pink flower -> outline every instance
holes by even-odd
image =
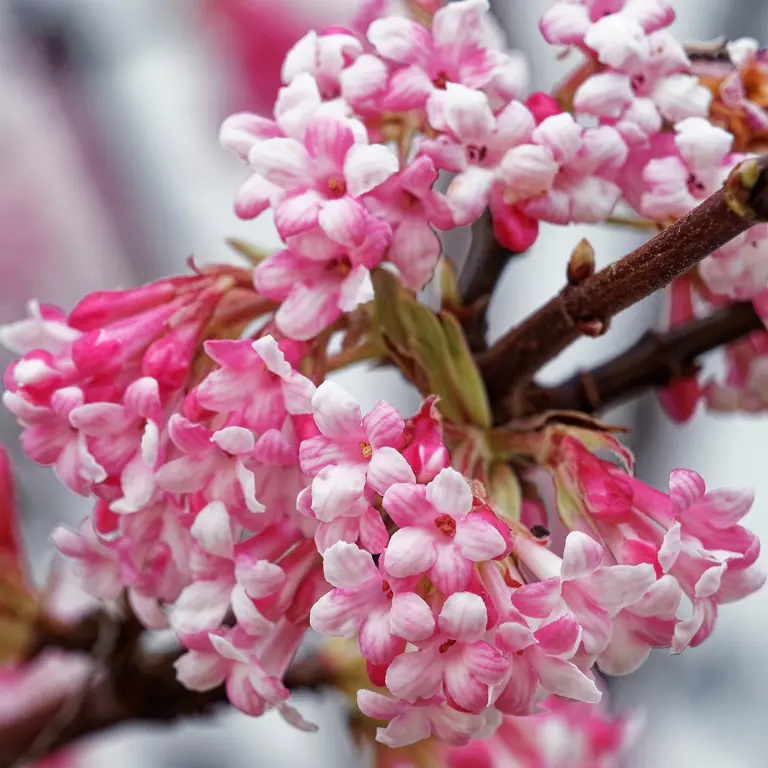
[[[699,266],[699,272],[707,287],[715,294],[739,301],[749,300],[756,297],[768,287],[768,224],[758,224],[731,241],[701,262]]]
[[[454,746],[465,745],[486,727],[487,719],[484,715],[464,713],[453,708],[441,697],[436,697],[411,703],[368,690],[359,690],[357,696],[358,707],[364,714],[373,719],[390,721],[386,728],[377,727],[376,740],[390,747],[396,748],[410,745],[434,735],[441,741]]]
[[[179,414],[174,414],[168,423],[170,438],[183,455],[166,463],[157,470],[155,479],[159,487],[173,494],[199,494],[204,504],[211,501],[222,501],[231,514],[240,517],[245,522],[252,523],[251,515],[258,515],[264,512],[264,506],[256,499],[254,474],[245,463],[254,450],[255,438],[251,431],[239,426],[227,426],[215,431],[190,421]]]
[[[84,404],[84,393],[79,387],[66,387],[55,391],[50,400],[50,408],[33,406],[19,394],[4,392],[4,402],[25,428],[20,438],[25,451],[34,461],[44,466],[53,466],[57,476],[70,490],[84,496],[89,494],[95,485],[107,479],[107,472],[97,461],[89,449],[86,435],[74,429],[70,421],[71,412]]]
[[[361,209],[365,230],[363,241],[355,245],[345,246],[331,239],[318,227],[289,238],[288,248],[269,257],[255,269],[255,283],[263,294],[281,303],[275,318],[279,330],[290,338],[301,340],[311,339],[331,325],[342,315],[373,299],[373,288],[369,271],[380,262],[391,239],[391,231],[388,224]]]
[[[396,265],[406,286],[418,291],[430,280],[442,250],[441,242],[431,225],[447,230],[454,226],[453,217],[445,197],[432,188],[439,175],[430,157],[423,156],[417,158],[401,172],[389,178],[366,198],[366,205],[370,210],[390,223],[393,229],[393,236],[387,252],[388,259]]]
[[[304,140],[307,125],[313,117],[324,116],[342,119],[348,117],[349,107],[341,100],[323,102],[316,80],[309,74],[297,74],[289,85],[280,89],[274,108],[274,121],[249,113],[237,113],[227,118],[222,124],[219,135],[219,142],[242,160],[247,161],[251,150],[258,144],[269,139],[290,137],[300,142]],[[255,172],[239,189],[235,198],[235,211],[240,218],[248,219],[253,218],[268,208],[271,202],[280,192],[280,188]],[[350,125],[357,135],[365,136],[363,125],[351,120]]]
[[[574,106],[577,111],[616,121],[616,127],[629,143],[643,143],[661,130],[663,120],[676,123],[687,118],[707,116],[712,93],[690,73],[691,65],[683,46],[665,29],[647,35],[642,26],[621,13],[605,17],[591,26],[585,36],[585,44],[597,53],[598,59],[609,68],[591,76],[579,87],[574,96]]]
[[[254,145],[249,154],[249,163],[258,175],[283,191],[275,199],[275,222],[283,239],[304,232],[318,225],[335,241],[350,246],[359,246],[366,238],[369,222],[359,198],[377,187],[399,169],[397,155],[381,144],[368,145],[367,140],[356,139],[350,122],[332,117],[316,116],[308,122],[302,141],[292,138],[271,138]]]
[[[305,440],[300,447],[301,470],[313,477],[311,493],[311,508],[318,521],[328,522],[345,515],[353,508],[363,511],[367,506],[364,494],[367,488],[382,495],[395,482],[414,482],[413,472],[397,448],[401,441],[404,427],[404,420],[394,407],[381,402],[363,418],[359,405],[342,387],[327,380],[317,390],[312,400],[314,418],[321,435]]]
[[[318,35],[315,31],[310,31],[295,44],[287,54],[283,63],[281,75],[284,83],[290,84],[302,75],[311,75],[317,83],[320,92],[324,100],[337,98],[341,91],[341,78],[344,70],[355,62],[363,52],[363,43],[352,34],[336,31]]]
[[[250,636],[263,636],[271,630],[273,623],[255,606],[254,601],[270,597],[283,588],[286,582],[286,572],[273,562],[285,553],[296,541],[296,532],[290,525],[278,524],[266,528],[256,536],[238,542],[240,529],[234,524],[222,502],[214,500],[198,513],[190,529],[197,548],[191,560],[192,570],[192,581],[181,593],[170,610],[170,623],[182,641],[190,647],[198,641],[200,634],[220,629],[227,612],[231,608],[242,630]]]
[[[270,709],[276,709],[286,721],[302,730],[316,730],[315,726],[304,721],[295,709],[288,703],[289,691],[280,680],[287,666],[295,653],[304,631],[303,627],[283,621],[268,638],[254,643],[250,638],[243,638],[236,629],[229,635],[209,634],[208,647],[200,650],[190,650],[176,661],[175,666],[178,680],[190,690],[199,691],[212,690],[225,682],[229,701],[244,713],[254,716],[263,714]]]
[[[596,223],[607,219],[621,196],[621,188],[613,181],[627,158],[627,148],[619,133],[613,128],[606,126],[583,130],[578,143],[560,143],[566,131],[572,131],[576,136],[570,116],[549,117],[533,133],[533,141],[551,147],[556,157],[560,155],[560,168],[549,191],[544,195],[526,201],[519,206],[525,215],[563,225],[573,222]],[[559,122],[563,123],[562,129],[555,124]],[[505,169],[502,164],[502,178]]]
[[[416,475],[417,483],[427,483],[435,478],[440,471],[450,466],[450,456],[443,440],[443,428],[442,417],[437,407],[437,398],[433,396],[425,400],[417,414],[406,422],[405,431],[405,445],[401,451]]]
[[[595,23],[609,14],[620,13],[621,17],[637,22],[647,34],[667,26],[675,20],[675,11],[666,0],[557,0],[543,15],[540,26],[543,35],[548,42],[558,45],[579,45]]]
[[[28,318],[0,326],[0,344],[16,354],[24,355],[34,350],[42,350],[55,356],[67,350],[81,333],[68,325],[65,313],[53,306],[41,305],[35,299],[28,303]]]
[[[487,512],[473,512],[473,494],[467,481],[455,470],[446,467],[426,486],[407,483],[396,483],[384,494],[383,507],[399,528],[393,535],[384,555],[384,566],[394,577],[403,578],[428,573],[435,586],[447,595],[466,589],[475,562],[490,560],[503,554],[508,548],[501,524]]]
[[[236,413],[240,424],[259,433],[281,427],[288,413],[299,414],[311,412],[311,398],[316,388],[308,379],[295,371],[285,357],[284,350],[293,350],[289,341],[278,343],[269,334],[254,341],[246,340],[217,340],[204,342],[205,352],[221,366],[206,376],[193,392],[192,396],[196,404],[216,413]]]
[[[76,407],[70,412],[69,423],[81,433],[88,436],[87,442],[91,450],[109,475],[119,476],[122,497],[113,503],[112,510],[123,513],[135,512],[149,503],[155,490],[154,473],[160,458],[160,432],[164,425],[164,413],[157,381],[150,377],[143,377],[133,382],[126,390],[122,404],[102,402],[88,403]]]
[[[429,97],[450,83],[461,84],[470,89],[486,90],[494,100],[494,107],[498,108],[520,93],[525,84],[526,74],[522,61],[490,46],[486,20],[489,9],[488,0],[461,0],[441,7],[433,16],[431,32],[414,20],[399,16],[377,19],[368,27],[368,38],[381,58],[401,66],[392,75],[387,96],[387,106],[394,111],[406,111],[424,107]]]
[[[562,561],[556,555],[528,537],[520,536],[515,539],[515,548],[520,558],[540,580],[520,587],[512,594],[512,603],[524,615],[541,619],[547,618],[557,611],[562,612],[565,608],[574,614],[582,630],[582,641],[585,652],[591,656],[598,654],[609,644],[612,631],[612,617],[622,609],[639,601],[656,581],[654,569],[647,565],[628,566],[602,565],[605,550],[597,541],[579,531],[573,531],[567,535]]]
[[[553,694],[589,703],[597,703],[602,697],[594,682],[574,664],[566,660],[575,653],[580,641],[580,629],[578,621],[571,613],[566,614],[552,621],[543,623],[534,631],[522,620],[504,622],[497,628],[494,641],[497,648],[507,653],[510,661],[509,679],[494,702],[495,707],[507,714],[526,715],[535,711],[535,705],[549,694]]]
[[[642,175],[649,190],[642,195],[640,207],[643,215],[658,221],[666,221],[683,215],[720,187],[733,163],[730,153],[733,140],[732,134],[711,124],[706,119],[693,117],[682,121],[675,126],[675,145],[678,153],[651,160],[646,166]]]
[[[365,658],[373,664],[389,664],[394,658],[405,650],[406,642],[424,642],[434,633],[435,619],[429,607],[421,597],[411,590],[412,585],[392,579],[381,567],[375,567],[371,554],[352,544],[339,542],[323,553],[325,578],[334,588],[313,606],[310,615],[310,625],[320,634],[341,637],[351,637],[359,633],[360,650]]]
[[[582,496],[585,509],[614,557],[621,563],[653,565],[658,578],[667,573],[674,577],[691,604],[692,612],[688,618],[677,620],[672,648],[675,653],[690,645],[698,645],[711,634],[717,617],[718,605],[745,597],[763,585],[765,577],[755,563],[759,550],[759,539],[737,523],[752,505],[752,494],[724,491],[704,495],[704,481],[694,473],[678,470],[671,475],[669,496],[650,487],[590,453],[573,439],[564,441],[564,467],[575,474],[574,491]],[[662,620],[669,618],[668,604],[674,597],[659,599]],[[644,608],[625,601],[622,607],[631,607],[636,616],[646,614]],[[652,595],[645,600],[653,605]],[[648,634],[658,632],[651,626]]]
[[[440,633],[422,645],[420,650],[401,654],[389,666],[386,673],[386,686],[393,695],[412,703],[439,695],[444,691],[451,704],[462,711],[480,715],[488,705],[491,687],[498,684],[505,678],[510,662],[497,650],[484,640],[488,618],[485,604],[479,595],[458,591],[447,598],[438,619]]]
[[[431,126],[444,133],[436,139],[424,139],[419,144],[420,151],[432,158],[436,167],[459,173],[451,183],[447,196],[457,227],[469,223],[476,219],[488,204],[490,193],[503,158],[511,158],[515,146],[519,152],[528,152],[533,156],[525,162],[528,184],[522,196],[539,194],[547,190],[557,171],[557,165],[549,151],[536,147],[528,149],[528,141],[535,127],[534,117],[523,104],[512,100],[498,115],[494,115],[488,100],[483,93],[459,84],[449,83],[446,88],[433,94],[426,107]],[[524,166],[522,157],[516,165]]]

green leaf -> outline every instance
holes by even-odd
[[[227,245],[240,255],[246,259],[252,266],[256,266],[268,257],[270,253],[246,241],[235,238],[231,238],[226,240]]]
[[[456,318],[447,311],[437,315],[428,307],[418,301],[412,292],[403,287],[395,275],[385,270],[375,270],[374,275],[376,322],[393,360],[425,396],[434,394],[440,397],[439,406],[445,418],[454,423],[488,427],[491,422],[490,409],[483,383]]]

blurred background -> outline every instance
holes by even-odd
[[[344,22],[357,0],[22,0],[0,0],[0,324],[21,317],[29,297],[70,309],[86,291],[130,286],[181,270],[191,253],[202,261],[229,259],[225,238],[239,236],[263,246],[277,245],[277,235],[266,215],[255,222],[239,222],[232,210],[233,193],[248,172],[217,145],[218,127],[225,116],[239,109],[269,113],[279,82],[279,65],[287,49],[308,29]],[[768,590],[724,610],[712,640],[674,660],[658,651],[638,675],[611,682],[613,708],[642,708],[646,714],[645,732],[629,764],[638,768],[695,765],[699,768],[742,768],[765,765],[765,713],[768,709],[768,674],[762,660],[763,634],[768,628]],[[304,716],[321,724],[319,735],[294,732],[275,715],[254,721],[232,712],[166,729],[126,728],[91,742],[83,752],[83,765],[203,768],[252,765],[268,768],[362,764],[346,735],[341,701],[300,700]],[[710,487],[756,485],[757,503],[748,525],[768,538],[768,474],[764,473],[766,418],[700,416],[684,428],[670,425],[651,396],[611,414],[612,419],[633,427],[632,442],[643,478],[662,487],[671,468],[681,465],[700,471]],[[570,250],[587,233],[602,265],[638,244],[637,234],[572,227],[545,230],[533,250],[506,272],[490,315],[495,336],[561,287]],[[0,412],[0,439],[15,452],[24,516],[24,535],[36,575],[43,576],[53,553],[47,537],[54,520],[75,523],[87,513],[83,500],[63,490],[50,471],[37,468],[20,454],[13,418]],[[678,36],[686,41],[749,35],[768,40],[768,3],[757,0],[676,0]],[[547,89],[569,66],[538,36],[537,19],[550,0],[497,0],[494,7],[512,43],[530,57],[533,88]],[[652,301],[620,316],[607,338],[580,342],[546,369],[554,380],[628,346],[656,316]],[[408,411],[416,404],[391,373],[377,372],[364,380],[359,369],[344,374],[344,382],[368,409],[383,396]],[[2,366],[11,358],[0,351]]]

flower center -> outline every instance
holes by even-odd
[[[334,176],[328,180],[328,187],[332,196],[339,198],[344,196],[347,191],[345,179]]]
[[[455,520],[447,514],[443,514],[435,518],[434,523],[436,528],[448,536],[452,536],[455,534],[456,526]]]
[[[364,441],[360,441],[359,445],[360,445],[362,456],[366,458],[371,458],[373,451],[372,447],[369,442]]]
[[[467,148],[467,156],[470,162],[475,163],[479,163],[484,161],[487,155],[488,151],[486,146],[469,145]]]
[[[442,69],[433,79],[433,84],[437,89],[445,90],[450,79],[447,73]]]
[[[638,73],[631,78],[631,86],[634,91],[638,91],[642,89],[646,82],[646,75],[643,73]]]
[[[415,207],[419,203],[419,199],[417,196],[406,190],[402,190],[401,206],[406,209],[410,209]]]
[[[442,643],[439,647],[439,653],[444,654],[452,647],[456,644],[457,640],[450,639]]]
[[[393,591],[389,585],[388,581],[384,580],[382,582],[382,591],[390,601],[393,597]]]
[[[329,261],[325,266],[325,271],[331,273],[337,273],[342,277],[346,277],[352,269],[351,263],[348,257],[344,256],[344,257]]]
[[[521,649],[517,651],[516,650],[516,655],[521,656],[524,654],[525,650],[526,649]]]
[[[689,192],[694,196],[698,196],[704,194],[706,190],[705,186],[702,181],[697,178],[695,174],[690,173],[686,181]]]

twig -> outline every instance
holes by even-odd
[[[763,323],[750,302],[743,302],[720,310],[705,318],[677,327],[666,333],[649,332],[630,348],[610,361],[590,371],[582,372],[557,386],[547,388],[534,386],[521,398],[520,409],[514,416],[521,417],[552,410],[565,410],[592,413],[632,397],[650,388],[660,387],[691,372],[699,355],[764,328]]]
[[[723,188],[668,228],[628,255],[578,284],[568,286],[557,296],[505,335],[490,349],[477,358],[493,403],[497,421],[502,421],[516,410],[514,402],[539,369],[582,335],[597,336],[605,332],[612,317],[665,286],[717,249],[759,221],[768,221],[768,155],[744,161],[732,172]]]
[[[499,244],[494,234],[490,210],[486,210],[471,228],[472,239],[469,252],[459,277],[459,289],[462,301],[467,310],[459,316],[470,348],[474,352],[481,352],[487,349],[487,314],[490,297],[504,269],[511,258],[515,255]]]
[[[38,708],[20,712],[18,718],[0,725],[0,768],[12,768],[33,757],[38,758],[67,746],[81,738],[99,733],[111,727],[130,722],[173,722],[183,717],[209,713],[215,706],[228,704],[224,685],[207,692],[194,692],[183,687],[176,679],[174,663],[184,651],[180,649],[150,654],[142,651],[140,639],[141,628],[130,614],[124,619],[109,617],[111,624],[104,618],[109,615],[98,612],[71,627],[68,634],[63,625],[54,625],[44,640],[37,643],[28,656],[30,664],[44,648],[58,647],[71,651],[89,652],[94,658],[94,672],[88,676],[82,688],[55,699],[43,701]],[[312,658],[295,663],[286,673],[283,683],[290,689],[315,690],[332,684],[330,672],[322,662]]]

